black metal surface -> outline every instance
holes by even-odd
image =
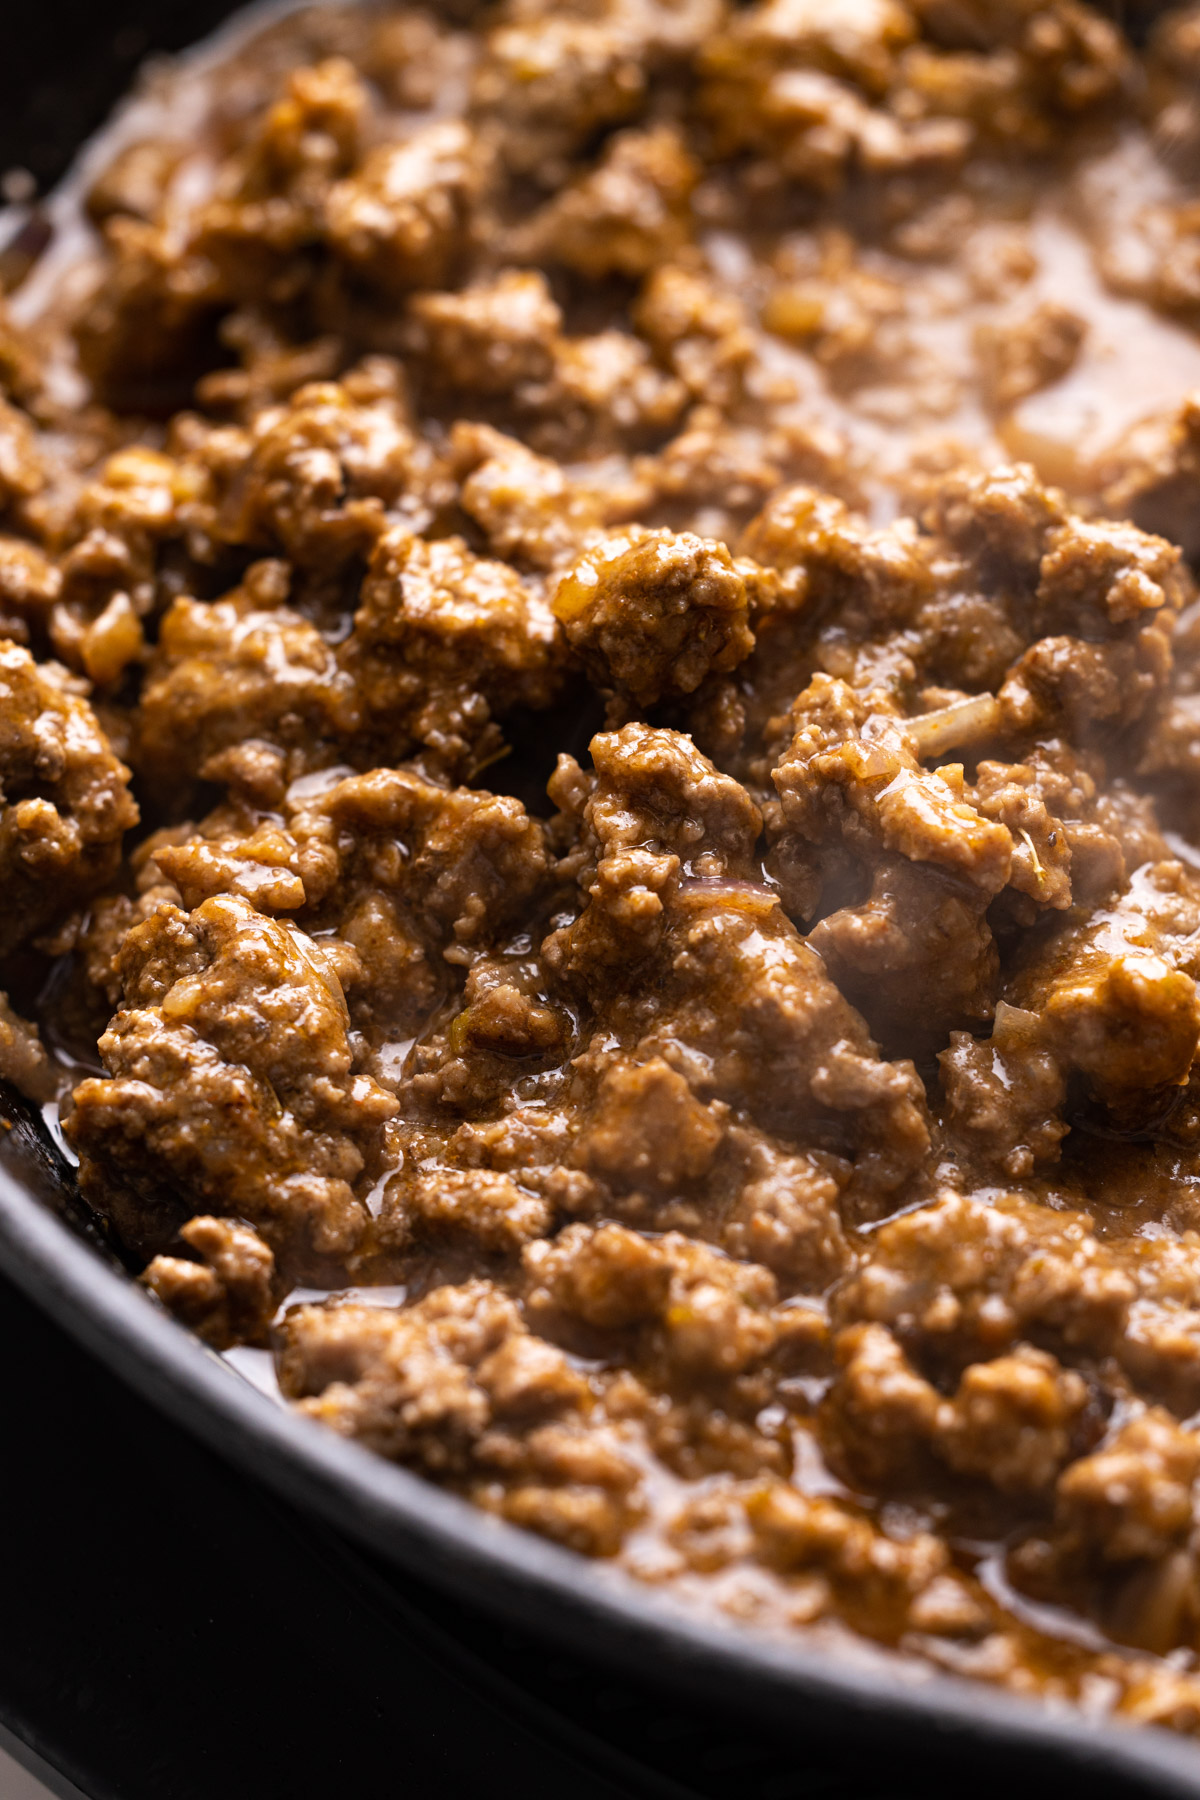
[[[0,58],[0,173],[16,166],[32,174],[42,192],[61,176],[78,147],[103,121],[147,56],[178,51],[200,38],[236,8],[222,0],[118,0],[117,5],[96,0],[18,0],[4,8],[5,51]]]

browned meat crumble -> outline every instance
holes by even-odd
[[[852,1636],[1087,1713],[1200,1732],[1200,609],[1189,559],[1200,554],[1200,7],[1166,12],[1142,44],[1082,0],[505,0],[492,7],[303,10],[204,71],[161,76],[83,199],[91,245],[29,274],[0,323],[0,1071],[40,1102],[58,1091],[82,1186],[160,1302],[214,1345],[271,1348],[283,1396],[301,1412],[524,1526],[746,1622],[837,1646]]]

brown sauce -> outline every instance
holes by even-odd
[[[1089,1714],[1200,1730],[1200,1077],[1200,609],[1190,565],[1200,546],[1200,11],[1167,12],[1143,44],[1077,0],[763,0],[508,0],[503,6],[311,8],[240,32],[148,84],[22,241],[49,241],[0,314],[0,1070],[63,1124],[85,1196],[160,1302],[288,1405],[509,1519],[752,1626],[965,1674]]]

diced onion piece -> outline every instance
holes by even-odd
[[[966,698],[934,711],[905,721],[905,731],[914,753],[921,759],[938,757],[949,749],[980,741],[995,733],[999,727],[1001,714],[998,700],[991,693]]]

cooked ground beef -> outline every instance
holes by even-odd
[[[156,1299],[216,1346],[271,1346],[283,1395],[304,1414],[523,1525],[741,1619],[838,1643],[850,1633],[1032,1696],[1200,1733],[1200,603],[1189,560],[1200,554],[1200,9],[1167,12],[1142,45],[1082,0],[504,0],[489,9],[365,6],[298,12],[206,69],[159,76],[83,201],[91,246],[29,275],[0,324],[0,966],[0,1072],[41,1102],[58,1087],[85,1199],[109,1220]]]

